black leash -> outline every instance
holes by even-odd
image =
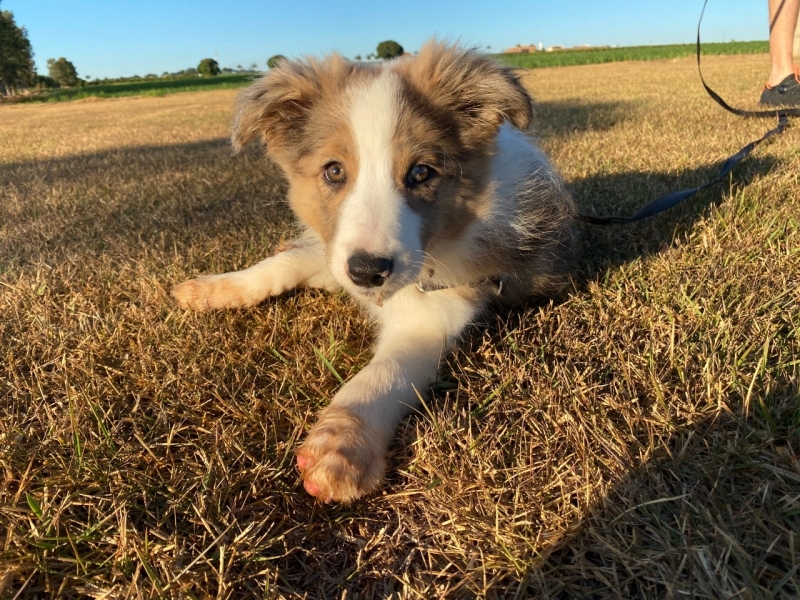
[[[764,134],[761,138],[748,144],[738,152],[727,159],[718,175],[713,179],[697,187],[682,190],[662,195],[640,209],[630,216],[597,216],[578,214],[577,218],[582,221],[597,225],[603,225],[629,223],[645,219],[665,211],[703,190],[717,184],[742,160],[748,156],[757,145],[771,137],[783,133],[788,125],[788,117],[782,114],[778,118],[778,125]]]
[[[739,116],[752,118],[777,117],[778,123],[776,127],[768,131],[760,138],[748,144],[726,160],[719,174],[711,180],[697,187],[682,190],[662,195],[640,209],[630,216],[598,216],[578,214],[577,219],[595,225],[603,225],[629,223],[645,219],[660,213],[680,203],[699,192],[722,181],[739,162],[751,154],[754,148],[762,142],[774,136],[782,134],[789,125],[788,116],[800,116],[800,108],[782,108],[770,110],[749,111],[735,108],[730,106],[713,90],[706,83],[703,77],[701,67],[701,50],[700,29],[704,13],[708,0],[705,0],[698,25],[697,34],[696,50],[698,70],[701,81],[708,94],[724,109]]]

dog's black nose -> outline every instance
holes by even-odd
[[[376,256],[370,254],[364,251],[357,251],[347,260],[347,267],[348,275],[353,282],[357,285],[365,287],[377,287],[381,286],[391,273],[393,268],[393,262],[391,258]]]

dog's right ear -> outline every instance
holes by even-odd
[[[300,61],[284,60],[242,92],[237,99],[231,138],[233,149],[237,153],[256,137],[261,135],[271,153],[280,153],[282,149],[289,149],[296,145],[302,135],[312,107],[326,93],[343,85],[347,73],[355,67],[336,54],[322,61],[311,59]]]

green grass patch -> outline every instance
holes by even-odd
[[[696,52],[696,44],[681,44],[675,45],[618,47],[557,50],[552,52],[538,52],[531,54],[496,54],[495,58],[508,65],[526,69],[565,66],[583,65],[627,61],[641,61],[680,58],[694,56]],[[708,43],[702,44],[702,54],[707,55],[730,55],[766,53],[769,49],[768,41],[749,41],[745,42]]]
[[[67,101],[92,97],[105,98],[140,96],[160,96],[177,92],[192,91],[202,91],[239,88],[247,85],[258,75],[251,73],[238,73],[205,78],[201,77],[176,79],[144,79],[140,81],[131,81],[52,90],[44,92],[28,97],[26,101],[53,102]]]

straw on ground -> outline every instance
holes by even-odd
[[[317,505],[299,486],[292,453],[318,410],[369,358],[368,326],[344,296],[304,291],[243,311],[195,315],[178,310],[167,295],[171,286],[191,275],[241,268],[263,258],[291,227],[281,176],[254,151],[234,159],[226,145],[232,90],[151,98],[1,107],[0,114],[0,455],[0,597],[125,598],[173,597],[446,598],[796,598],[800,592],[800,404],[797,397],[800,368],[800,213],[797,194],[800,153],[795,130],[760,150],[722,186],[655,220],[630,227],[583,231],[584,256],[571,293],[549,305],[493,314],[473,327],[450,359],[423,413],[404,422],[390,458],[390,474],[383,492],[348,507]],[[721,112],[699,89],[691,59],[535,70],[525,80],[538,100],[536,131],[586,212],[622,213],[667,190],[698,184],[713,173],[715,162],[760,135],[769,124],[736,119]],[[765,56],[708,58],[707,74],[728,99],[741,105],[754,100],[767,65]]]

